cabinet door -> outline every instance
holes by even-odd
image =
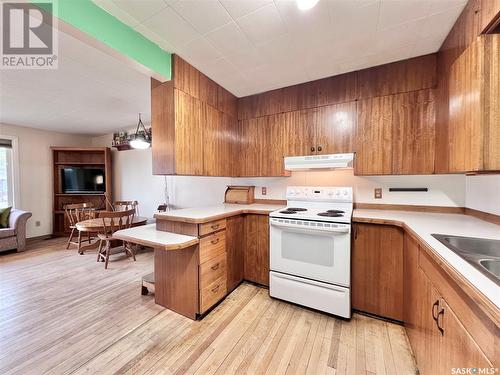
[[[404,255],[403,259],[404,285],[404,296],[403,300],[404,310],[404,322],[406,330],[410,343],[415,355],[417,350],[421,347],[420,337],[418,329],[419,316],[420,312],[418,308],[419,301],[418,297],[420,285],[419,276],[418,258],[419,254],[419,246],[408,234],[404,234]]]
[[[348,153],[354,152],[354,140],[356,125],[356,102],[350,102],[341,104],[325,106],[318,109],[316,124],[316,136],[315,143],[317,154]]]
[[[267,216],[263,215],[247,215],[245,218],[245,244],[244,267],[244,279],[264,285],[269,285],[269,221]]]
[[[176,173],[183,175],[203,175],[203,130],[201,122],[202,108],[201,102],[197,99],[177,89],[175,91],[175,109],[176,113],[175,120],[175,157]]]
[[[284,152],[285,156],[301,156],[315,154],[316,152],[314,136],[317,113],[317,109],[309,109],[299,111],[287,112],[279,115],[282,119],[282,139],[284,143]]]
[[[244,262],[244,253],[245,241],[244,232],[245,234],[244,220],[244,216],[236,216],[227,219],[226,226],[226,240],[227,262],[227,288],[229,293],[243,280]]]
[[[439,358],[442,365],[441,373],[451,373],[452,368],[489,368],[494,367],[488,360],[475,342],[458,319],[456,315],[443,298],[440,300],[440,310],[438,322],[443,331],[441,338],[440,353]]]
[[[392,108],[393,96],[389,96],[377,97],[358,101],[356,137],[356,148],[355,173],[358,175],[376,175],[391,174],[392,170],[392,133],[393,115]]]
[[[391,226],[372,224],[355,224],[354,231],[354,244],[352,254],[352,299],[352,307],[358,310],[385,317],[401,321],[403,320],[403,232],[398,228]]]
[[[232,152],[233,142],[230,135],[230,130],[236,128],[232,122],[232,118],[228,115],[219,111],[210,105],[202,104],[203,109],[202,114],[204,149],[203,161],[204,167],[204,175],[213,176],[232,176],[233,156]]]
[[[393,120],[392,149],[392,174],[434,174],[435,133],[435,115],[433,91],[428,89],[395,95],[393,99]]]

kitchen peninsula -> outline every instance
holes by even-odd
[[[116,233],[116,237],[126,241],[153,247],[155,251],[154,269],[155,289],[155,302],[160,305],[192,319],[196,319],[206,312],[238,286],[243,279],[267,286],[269,281],[268,247],[269,230],[268,214],[283,206],[271,204],[220,204],[220,205],[174,210],[154,215],[157,223],[143,227],[127,229]]]

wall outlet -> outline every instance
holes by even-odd
[[[267,195],[267,188],[266,187],[262,187],[261,192],[262,195]]]
[[[374,198],[377,199],[382,199],[382,188],[375,188],[374,191]]]
[[[35,225],[36,227],[40,227],[41,223],[40,221],[35,221]]]

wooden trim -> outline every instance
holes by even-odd
[[[385,210],[408,211],[422,212],[435,213],[445,213],[460,214],[464,214],[466,208],[462,207],[440,206],[409,205],[387,204],[358,203],[354,203],[354,209],[374,209]]]
[[[32,243],[38,241],[50,239],[56,237],[52,234],[45,234],[47,235],[43,235],[31,237],[27,238],[26,241],[28,243]]]
[[[287,200],[273,199],[254,199],[254,203],[263,204],[272,204],[281,205],[285,205],[287,204]]]
[[[500,215],[497,215],[466,207],[465,210],[465,214],[468,215],[473,216],[482,220],[490,222],[494,224],[500,225]]]
[[[490,300],[468,280],[435,251],[403,221],[394,220],[372,219],[367,219],[357,217],[359,218],[353,218],[353,222],[369,223],[387,225],[394,225],[403,228],[407,234],[419,244],[422,250],[426,252],[432,259],[443,271],[449,277],[462,289],[465,294],[469,296],[471,300],[475,302],[480,310],[484,312],[496,325],[500,327],[500,317],[499,310],[494,303]]]

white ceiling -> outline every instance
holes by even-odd
[[[0,123],[25,126],[68,133],[87,134],[104,134],[119,130],[128,130],[136,126],[139,112],[144,113],[143,119],[146,125],[150,123],[150,78],[129,67],[123,62],[62,32],[59,32],[58,70],[0,70]]]
[[[299,11],[294,0],[94,0],[94,2],[168,51],[178,54],[215,81],[239,97],[368,67],[430,53],[437,51],[468,0],[322,0],[310,11]]]

